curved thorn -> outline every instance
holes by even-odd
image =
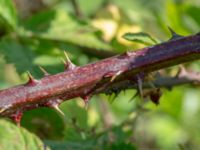
[[[29,81],[33,81],[34,79],[30,72],[28,70],[27,73],[28,75]]]
[[[27,71],[28,79],[29,77],[27,84],[30,85],[35,85],[38,81],[35,79],[34,78],[29,71]]]
[[[114,95],[111,101],[111,102],[115,102],[114,101],[117,97],[119,95],[120,91],[118,92],[114,92]]]
[[[73,64],[69,58],[67,53],[65,50],[64,53],[66,60],[62,59],[63,63],[64,61],[65,68],[67,71],[70,70],[74,69],[75,67],[76,69],[76,65]]]
[[[110,81],[111,82],[113,82],[116,78],[118,76],[122,73],[122,71],[118,71],[117,73],[113,75]]]
[[[71,60],[70,60],[68,55],[66,51],[64,51],[65,59],[66,57],[67,62],[70,62],[71,64]]]
[[[65,115],[59,107],[59,104],[63,101],[60,99],[51,99],[44,104],[42,105],[46,107],[52,108],[58,112],[62,115],[65,116]]]
[[[62,58],[60,58],[62,62],[63,62],[65,66],[67,65],[66,61]]]
[[[6,110],[6,108],[0,108],[0,114]]]
[[[64,112],[57,106],[59,105],[54,105],[53,108],[62,115],[65,116]]]
[[[172,28],[168,26],[168,30],[170,31],[171,37],[169,40],[174,40],[184,37],[180,35],[175,32]]]
[[[43,67],[39,66],[39,69],[43,72],[45,76],[48,76],[49,74]]]
[[[167,27],[170,32],[171,36],[177,35],[177,34],[172,28],[168,26],[169,27]]]
[[[128,102],[132,102],[131,101],[135,99],[133,98],[136,98],[139,94],[138,90],[130,99]]]

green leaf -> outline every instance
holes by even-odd
[[[83,109],[83,108],[76,104],[78,103],[74,101],[69,101],[67,102],[62,104],[61,107],[63,111],[68,117],[68,119],[72,121],[72,123],[67,123],[67,125],[64,131],[63,130],[64,138],[65,140],[76,141],[81,141],[85,139],[89,135],[84,131],[89,128],[87,120],[88,120],[88,112]],[[83,129],[82,131],[77,130],[77,127]],[[78,111],[73,111],[76,110]],[[75,125],[76,123],[76,127]]]
[[[137,150],[137,148],[133,145],[130,143],[126,144],[128,143],[123,142],[121,143],[117,142],[113,144],[108,148],[105,150]]]
[[[98,150],[96,143],[93,141],[81,141],[83,142],[77,141],[74,142],[70,141],[62,141],[64,142],[58,141],[47,140],[43,142],[45,142],[45,144],[46,144],[53,150]]]
[[[62,138],[63,137],[64,123],[62,116],[59,113],[52,109],[48,108],[39,108],[37,109],[25,112],[23,116],[23,118],[21,122],[21,125],[30,131],[36,134],[40,137],[47,139],[55,139],[57,140]],[[49,117],[50,116],[52,117]]]
[[[130,41],[131,41],[147,45],[150,45],[157,44],[157,41],[148,34],[143,32],[140,32],[136,33],[125,33],[122,37],[127,40]]]
[[[20,128],[15,125],[14,124],[4,120],[0,120],[0,149],[3,150],[44,150],[45,145],[42,142],[38,137],[33,134],[29,132],[25,129],[21,127]],[[47,146],[46,149],[46,150],[50,150]]]
[[[79,8],[80,6],[80,9],[85,17],[86,14],[87,16],[94,15],[95,12],[99,10],[99,8],[104,4],[102,3],[106,0],[95,0],[95,4],[93,0],[87,0],[81,1],[83,0],[79,0],[77,1]]]
[[[4,24],[7,28],[7,24],[10,28],[15,29],[17,25],[17,19],[16,12],[14,7],[13,0],[1,0],[0,3],[0,24]]]
[[[39,73],[39,69],[36,69],[37,65],[36,67],[33,63],[34,59],[34,55],[30,48],[21,43],[17,42],[16,39],[9,38],[5,38],[1,40],[0,45],[0,50],[1,54],[3,54],[7,63],[13,63],[15,66],[17,70],[17,72],[21,74],[22,73],[26,71],[30,71],[32,73],[37,76]],[[34,72],[37,70],[38,70],[38,72]]]
[[[173,90],[173,92],[165,91],[161,98],[160,103],[159,109],[164,112],[168,114],[170,116],[176,119],[177,120],[181,118],[181,114],[183,106],[183,98],[184,96],[182,91],[183,91],[187,90],[183,87],[174,87]],[[175,107],[172,109],[170,108]]]
[[[110,50],[112,49],[110,45],[104,42],[100,39],[99,34],[101,34],[100,31],[99,31],[90,25],[89,25],[87,21],[80,21],[76,18],[68,14],[66,11],[62,10],[54,10],[50,11],[46,11],[34,16],[29,20],[27,21],[25,25],[24,25],[26,30],[29,30],[31,34],[26,33],[22,33],[22,36],[26,36],[25,37],[30,35],[38,38],[56,41],[64,42],[68,42],[79,46],[92,48],[99,49]]]
[[[200,14],[199,16],[200,11],[200,7],[195,6],[191,5],[189,5],[186,10],[187,15],[192,18],[193,21],[197,24],[198,24],[198,27],[200,27]],[[191,29],[193,27],[192,25]]]

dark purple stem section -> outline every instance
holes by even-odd
[[[101,93],[105,93],[110,87],[119,86],[114,88],[120,88],[120,83],[129,81],[133,81],[138,75],[145,74],[164,68],[190,61],[195,60],[200,58],[200,35],[196,34],[198,35],[189,36],[173,40],[150,47],[145,48],[134,52],[126,52],[125,54],[119,55],[105,59],[95,63],[90,64],[80,67],[75,67],[64,72],[53,75],[48,75],[41,79],[40,80],[30,79],[28,83],[0,91],[0,115],[10,117],[14,115],[12,114],[22,113],[26,110],[33,109],[39,107],[52,107],[56,106],[62,102],[62,101],[71,99],[77,97],[81,97],[87,100],[94,94]]]

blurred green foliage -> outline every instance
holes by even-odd
[[[27,81],[26,71],[30,71],[36,78],[42,78],[42,73],[38,70],[38,65],[42,66],[52,74],[63,71],[64,67],[60,58],[64,57],[62,51],[67,51],[72,61],[78,65],[84,65],[88,63],[96,61],[113,53],[121,53],[129,49],[135,50],[145,46],[140,43],[155,44],[151,37],[155,37],[157,41],[166,41],[170,36],[167,26],[169,26],[181,35],[193,34],[199,32],[200,24],[200,2],[197,0],[138,0],[94,0],[77,0],[77,7],[71,2],[74,0],[49,0],[43,2],[44,6],[34,11],[26,12],[28,11],[12,0],[0,0],[0,88],[3,89]],[[7,120],[3,119],[0,120],[0,150],[44,149],[44,144],[53,150],[73,149],[82,150],[134,150],[138,149],[143,150],[172,150],[200,149],[200,105],[198,87],[188,86],[183,86],[179,87],[175,87],[171,90],[164,90],[161,98],[160,105],[156,106],[148,100],[143,103],[137,97],[133,101],[129,101],[136,91],[128,89],[125,93],[121,92],[112,103],[108,102],[109,96],[103,95],[93,96],[88,110],[84,109],[83,102],[79,98],[63,103],[60,107],[66,115],[65,118],[53,110],[45,108],[25,112],[22,121],[22,127],[18,128]],[[190,68],[200,70],[200,62],[194,62],[186,65]],[[167,72],[168,75],[172,75],[177,71],[177,67],[172,67]],[[128,41],[121,37],[126,33],[132,33],[125,36]]]

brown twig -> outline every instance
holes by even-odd
[[[19,122],[24,111],[40,107],[45,107],[58,108],[57,106],[65,100],[77,97],[82,97],[85,103],[87,104],[91,96],[98,93],[104,93],[117,92],[121,89],[128,88],[132,85],[135,85],[139,76],[142,80],[146,74],[151,72],[168,67],[195,60],[200,59],[200,35],[196,34],[196,35],[175,39],[150,47],[144,48],[135,52],[129,52],[109,58],[103,60],[98,62],[80,67],[70,67],[64,72],[53,75],[47,75],[43,78],[39,80],[34,79],[30,74],[28,83],[0,91],[0,115],[12,118],[16,121]],[[68,60],[65,65],[69,66],[70,61]]]

